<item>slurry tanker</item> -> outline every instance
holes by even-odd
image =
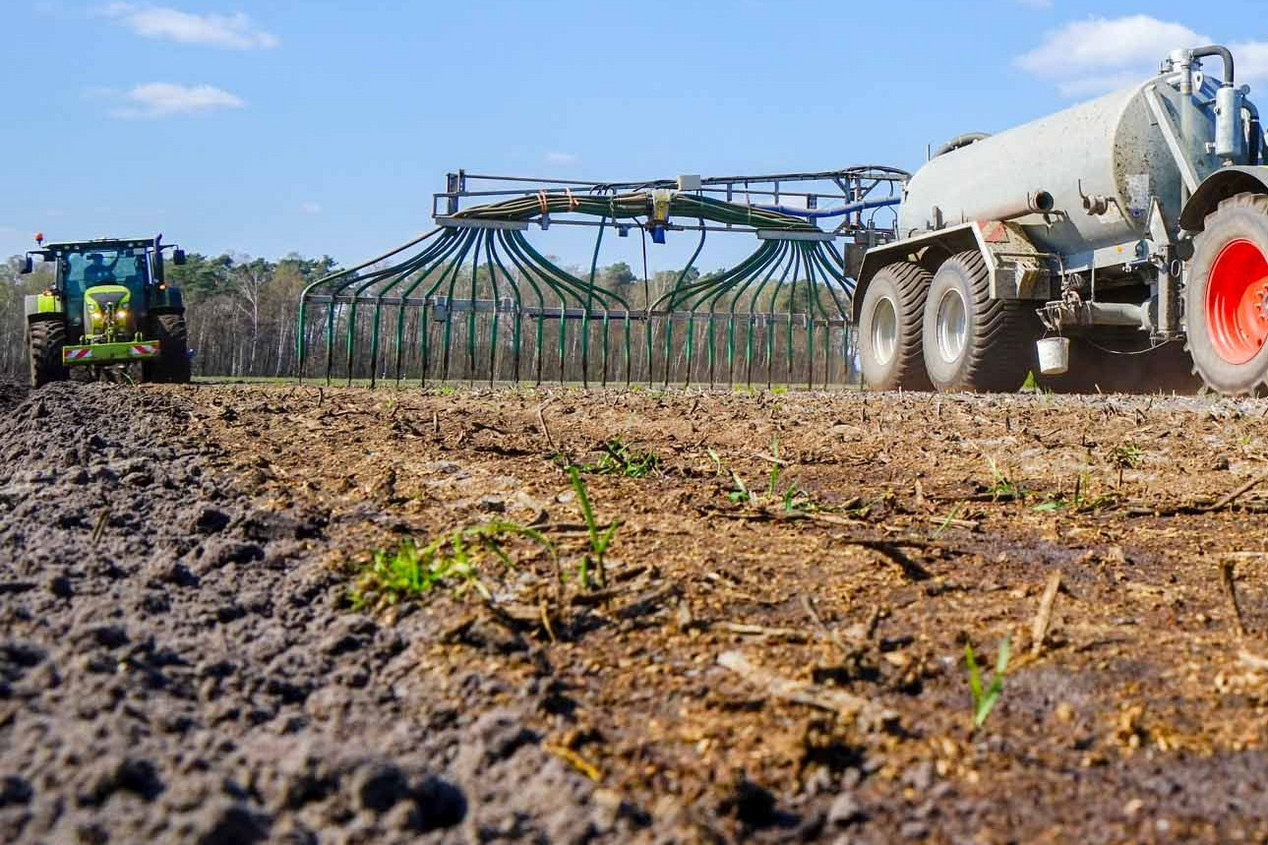
[[[1188,380],[1227,395],[1268,393],[1268,167],[1263,166],[1264,131],[1247,87],[1237,86],[1234,56],[1222,46],[1172,51],[1157,76],[1138,85],[993,136],[973,132],[946,143],[907,184],[898,214],[898,239],[866,252],[853,302],[864,379],[874,389],[1015,391],[1032,371],[1053,388],[1149,390]],[[1222,64],[1220,79],[1206,73],[1203,63]]]

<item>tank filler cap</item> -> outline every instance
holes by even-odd
[[[1178,49],[1172,51],[1168,57],[1173,69],[1190,65],[1194,62],[1193,49]]]

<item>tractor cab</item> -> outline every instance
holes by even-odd
[[[51,244],[27,254],[55,262],[55,285],[48,293],[61,300],[61,309],[67,316],[67,339],[72,342],[114,341],[132,338],[140,327],[139,321],[153,308],[161,308],[170,304],[163,272],[163,251],[174,250],[173,261],[179,265],[184,263],[184,253],[173,245],[163,246],[160,238],[141,240],[105,240]]]
[[[149,271],[149,249],[119,246],[111,249],[102,248],[64,253],[57,258],[57,280],[66,303],[66,310],[77,336],[111,341],[127,337],[129,329],[135,325],[133,309],[142,310],[151,283]]]
[[[27,318],[31,327],[33,384],[61,379],[67,366],[117,367],[139,362],[146,381],[188,381],[189,364],[185,338],[184,309],[179,288],[168,286],[164,273],[164,253],[170,249],[173,264],[184,265],[185,255],[176,245],[163,245],[161,236],[150,239],[111,239],[47,244],[37,235],[38,249],[27,253],[23,270],[31,273],[35,257],[55,264],[54,284],[45,292],[27,299]]]

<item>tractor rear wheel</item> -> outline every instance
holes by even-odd
[[[931,387],[923,362],[920,324],[931,277],[929,272],[917,264],[909,262],[896,262],[881,269],[872,279],[864,295],[859,318],[859,351],[864,382],[872,390],[927,390]]]
[[[1206,218],[1204,231],[1195,238],[1190,277],[1185,293],[1188,348],[1197,372],[1211,389],[1228,395],[1264,395],[1268,389],[1268,195],[1241,194],[1222,201],[1216,211]]]
[[[150,316],[148,336],[160,342],[160,355],[156,358],[142,363],[142,380],[149,383],[188,383],[191,379],[191,365],[188,349],[186,320],[183,313],[163,313]]]
[[[1005,300],[990,297],[989,271],[983,257],[977,250],[954,255],[942,264],[932,282],[923,314],[923,350],[925,367],[935,388],[940,391],[1013,392],[1023,385],[1032,368],[1035,342],[1040,333],[1040,325],[1032,304],[1023,300]]]
[[[36,389],[48,383],[67,380],[67,369],[63,363],[63,349],[66,339],[66,329],[63,320],[59,318],[32,321],[28,323],[28,343],[30,363],[31,384]]]

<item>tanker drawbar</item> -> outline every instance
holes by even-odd
[[[1153,79],[997,135],[967,134],[942,147],[909,181],[898,214],[898,240],[867,252],[853,303],[863,376],[872,389],[1015,390],[1034,372],[1042,386],[1056,391],[1189,391],[1204,386],[1228,395],[1268,392],[1268,169],[1263,166],[1264,132],[1248,86],[1237,87],[1234,56],[1221,46],[1174,50]],[[1221,77],[1206,74],[1203,60],[1219,60]],[[1042,366],[1035,346],[1044,339],[1062,341],[1045,344]]]

